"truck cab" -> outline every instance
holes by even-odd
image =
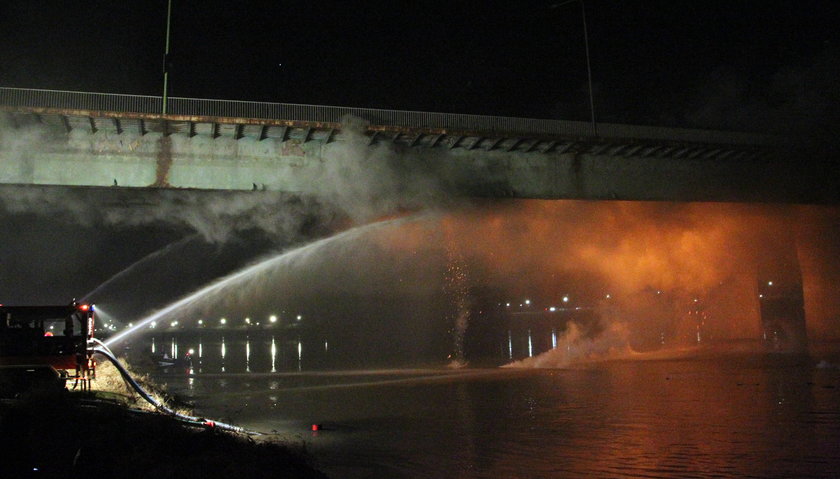
[[[51,382],[50,377],[63,384],[69,380],[74,380],[74,387],[80,385],[87,390],[89,381],[94,377],[95,367],[88,341],[94,337],[94,306],[89,304],[73,303],[62,306],[12,306],[0,305],[0,382],[4,389],[26,388],[28,381],[34,387]]]

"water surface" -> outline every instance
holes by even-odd
[[[325,472],[336,478],[390,477],[395,478],[694,477],[837,477],[840,473],[840,368],[834,363],[772,355],[742,354],[716,358],[651,361],[612,361],[572,369],[550,370],[446,369],[260,373],[160,374],[158,378],[174,392],[194,400],[199,414],[226,419],[307,446]],[[313,422],[324,426],[320,432],[310,432]]]

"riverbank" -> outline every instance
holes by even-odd
[[[14,399],[0,401],[0,447],[4,452],[0,467],[0,477],[40,477],[51,478],[84,477],[154,478],[159,479],[192,477],[213,478],[247,477],[252,478],[323,478],[327,477],[314,468],[305,450],[262,438],[258,441],[248,436],[214,429],[189,425],[163,414],[142,410],[118,399],[120,394],[115,392],[97,391],[93,393],[33,391]]]

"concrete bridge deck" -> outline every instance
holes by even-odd
[[[453,190],[472,196],[700,201],[759,201],[814,202],[837,201],[837,191],[833,182],[806,174],[787,159],[792,149],[785,139],[759,134],[646,126],[437,113],[169,97],[165,116],[161,97],[77,92],[0,88],[0,109],[8,130],[42,129],[45,147],[13,148],[0,143],[0,184],[53,184],[71,186],[118,186],[248,190],[257,187],[278,191],[318,194],[312,186],[324,173],[324,163],[334,160],[344,139],[362,137],[369,147],[388,147],[395,155],[410,156],[412,161],[403,162],[403,177],[421,173],[436,177]],[[198,157],[189,145],[202,144],[202,157]]]
[[[92,133],[103,131],[120,134],[127,130],[142,135],[152,132],[193,136],[242,138],[332,142],[342,131],[349,116],[368,123],[362,128],[372,143],[386,141],[414,147],[461,148],[469,150],[554,153],[574,152],[621,157],[659,157],[725,159],[750,159],[769,154],[781,142],[776,138],[761,134],[600,123],[594,132],[592,123],[584,122],[358,108],[169,97],[167,115],[161,114],[163,97],[5,88],[0,88],[0,107],[15,124],[37,122],[57,125],[67,130],[82,129]]]

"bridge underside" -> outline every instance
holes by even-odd
[[[622,125],[602,125],[602,135],[538,135],[376,125],[350,116],[342,123],[134,113],[30,107],[2,107],[0,138],[0,183],[24,185],[100,186],[227,190],[263,190],[319,196],[325,183],[335,184],[342,175],[363,182],[389,181],[391,189],[424,187],[450,195],[494,197],[694,201],[833,202],[839,200],[836,179],[801,167],[801,159],[775,146],[693,141],[675,135],[677,139],[622,136]]]

